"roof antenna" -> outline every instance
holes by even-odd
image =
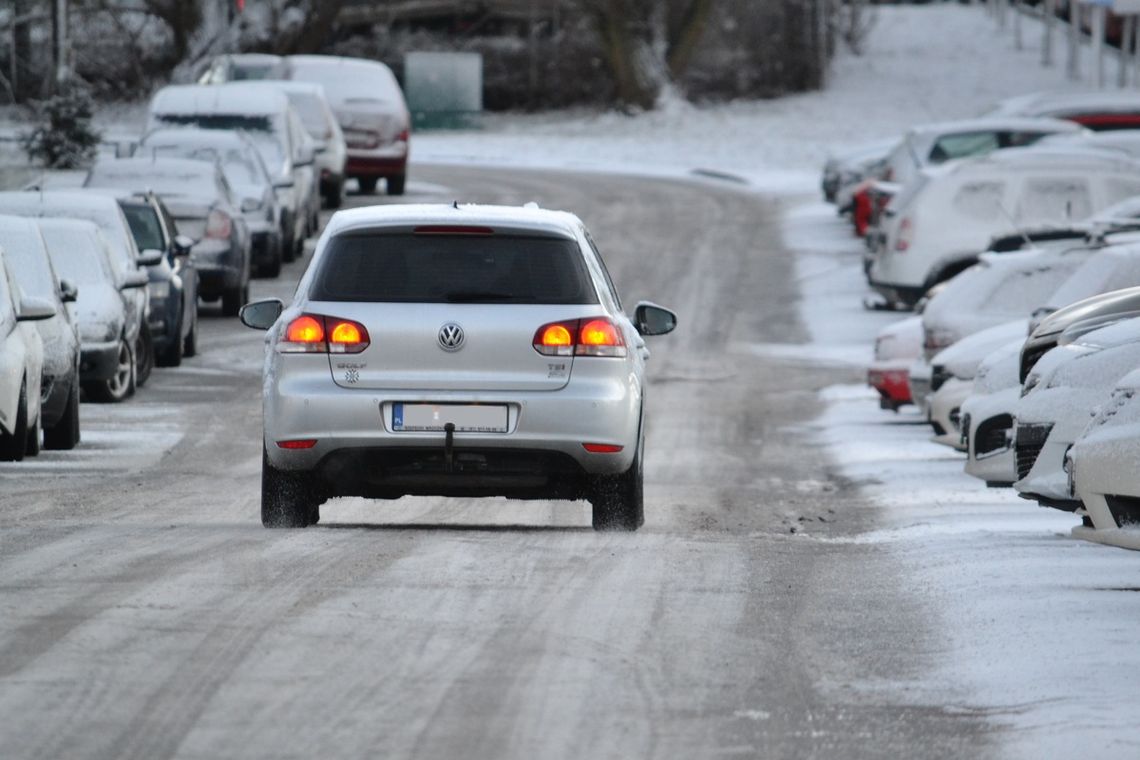
[[[453,200],[453,207],[456,211],[457,210],[459,209],[458,202],[457,200]]]

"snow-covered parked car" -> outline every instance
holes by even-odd
[[[1064,466],[1066,453],[1088,425],[1095,409],[1109,397],[1118,380],[1140,365],[1140,319],[1130,319],[1086,332],[1088,325],[1077,324],[1070,326],[1057,345],[1037,363],[1023,384],[1022,395],[1015,408],[1014,446],[1019,480],[1013,486],[1026,498],[1036,499],[1040,504],[1068,511],[1075,511],[1081,504],[1072,491]]]
[[[24,294],[51,304],[55,315],[34,323],[42,342],[43,354],[40,414],[29,427],[28,436],[31,454],[38,453],[42,433],[43,445],[49,449],[65,450],[74,448],[80,437],[80,342],[77,329],[65,304],[76,299],[76,284],[66,279],[62,281],[53,266],[36,220],[23,217],[0,215],[0,246],[5,252],[6,260]]]
[[[887,326],[880,330],[875,340],[873,362],[868,366],[867,383],[880,393],[880,408],[896,411],[902,406],[912,402],[908,382],[910,365],[922,354],[922,329],[921,316],[912,316]]]
[[[197,82],[204,85],[241,81],[274,80],[287,79],[291,73],[287,59],[281,56],[259,53],[247,53],[245,54],[228,54],[216,56],[198,77]]]
[[[893,147],[899,143],[900,138],[895,137],[850,147],[828,156],[822,169],[821,187],[825,200],[835,203],[839,212],[844,213],[848,210],[851,200],[851,190],[866,178],[870,169],[878,164],[882,164]]]
[[[931,386],[929,402],[929,419],[934,431],[933,441],[964,451],[965,445],[962,439],[961,416],[961,404],[971,395],[974,378],[981,362],[993,352],[1009,344],[1011,340],[1023,339],[1026,333],[1028,320],[1022,317],[972,334],[936,354],[931,361]]]
[[[1082,504],[1088,520],[1097,531],[1140,527],[1140,470],[1135,466],[1140,460],[1140,370],[1133,370],[1118,381],[1110,397],[1101,404],[1083,434],[1073,445],[1066,458],[1066,467],[1073,490]],[[1140,532],[1136,533],[1134,548],[1140,548]]]
[[[1133,90],[1113,90],[1077,92],[1040,92],[1017,96],[999,102],[988,112],[987,116],[1017,116],[1046,117],[1070,120],[1095,131],[1109,131],[1140,128],[1140,96]]]
[[[41,407],[41,384],[43,357],[43,348],[40,334],[30,322],[52,318],[56,312],[50,303],[23,294],[9,266],[4,252],[0,248],[0,461],[20,461],[29,450],[37,450],[30,440],[30,431],[39,429],[38,423]]]
[[[886,242],[871,261],[869,283],[890,302],[910,305],[932,285],[955,275],[972,265],[994,237],[1014,233],[1023,227],[1050,224],[1061,225],[1086,218],[1126,198],[1140,194],[1140,164],[1113,153],[1089,150],[1023,148],[998,151],[989,155],[923,171],[888,205],[884,225]]]
[[[971,395],[961,404],[960,415],[963,439],[962,444],[967,454],[965,469],[967,474],[982,480],[990,487],[1009,487],[1017,479],[1016,464],[1013,452],[1013,410],[1020,395],[1021,385],[1018,379],[1019,356],[1025,336],[1019,336],[987,355],[975,372]]]
[[[325,93],[323,85],[317,83],[292,80],[276,83],[288,97],[303,125],[314,142],[315,166],[320,195],[326,208],[338,208],[342,205],[347,157],[347,144],[343,133]]]

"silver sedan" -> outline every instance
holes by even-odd
[[[250,327],[269,330],[264,378],[264,445],[261,521],[268,527],[302,527],[319,521],[319,504],[334,495],[392,499],[406,494],[532,498],[590,499],[595,529],[635,530],[643,523],[642,472],[644,445],[645,337],[673,331],[677,317],[667,309],[641,302],[627,318],[604,265],[582,222],[571,214],[531,208],[411,205],[355,209],[334,214],[288,309],[277,299],[244,306],[241,320]]]

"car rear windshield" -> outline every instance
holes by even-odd
[[[330,240],[309,298],[324,301],[447,303],[578,304],[598,303],[576,241],[564,238],[518,235],[434,235],[371,232],[340,235]]]
[[[220,114],[203,113],[163,113],[156,116],[160,122],[169,125],[194,126],[205,129],[240,130],[255,132],[273,132],[274,128],[271,118],[267,115]]]
[[[148,203],[124,201],[120,203],[126,217],[137,246],[140,251],[149,249],[162,251],[166,249],[160,221],[156,211]]]

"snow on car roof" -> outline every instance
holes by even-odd
[[[931,360],[931,364],[950,364],[962,362],[979,363],[994,351],[1000,349],[1017,340],[1024,341],[1027,335],[1028,317],[1006,322],[972,333],[937,353]]]
[[[993,109],[992,114],[1048,115],[1059,113],[1066,113],[1072,115],[1094,111],[1113,113],[1140,111],[1140,93],[1133,91],[1102,91],[1098,92],[1045,92],[1033,93],[1008,99],[1000,103]]]
[[[216,163],[204,160],[151,156],[115,159],[97,162],[92,171],[109,176],[124,175],[136,176],[159,175],[185,175],[195,178],[206,177],[213,178],[217,170]]]
[[[1003,173],[1042,170],[1056,172],[1140,174],[1140,164],[1117,151],[1093,147],[1060,145],[1056,146],[1036,146],[998,150],[985,155],[948,164],[950,173],[966,173],[996,171]]]
[[[153,144],[176,144],[180,145],[191,142],[195,145],[214,147],[244,147],[250,144],[248,137],[238,130],[208,129],[189,125],[156,128],[146,133],[140,140],[140,149],[144,149]]]
[[[152,99],[150,109],[151,113],[166,114],[206,113],[211,114],[236,114],[252,116],[267,115],[276,115],[288,107],[287,97],[282,91],[271,83],[242,81],[217,85],[173,85],[162,88]]]
[[[568,212],[543,209],[532,206],[517,207],[473,204],[404,204],[385,206],[372,206],[340,211],[333,215],[327,227],[327,234],[331,235],[348,230],[372,227],[418,225],[503,225],[553,231],[573,236],[581,222],[576,216]]]
[[[1015,116],[991,116],[970,119],[940,122],[918,125],[909,130],[911,134],[923,136],[963,132],[1008,130],[1013,131],[1050,131],[1060,133],[1082,133],[1086,128],[1073,122],[1054,118]]]

